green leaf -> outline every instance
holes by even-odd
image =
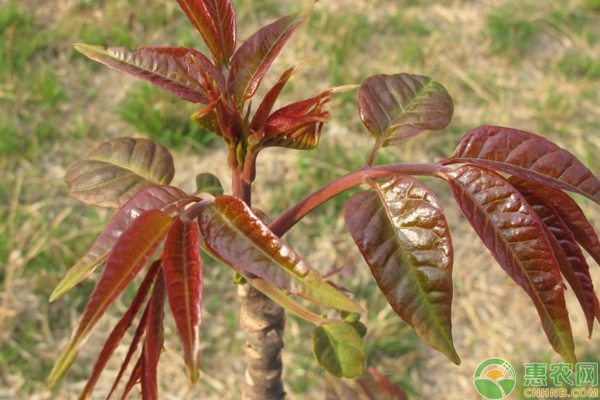
[[[506,272],[531,298],[539,314],[543,328],[553,348],[568,363],[576,363],[572,333],[565,302],[563,284],[559,266],[545,232],[544,225],[519,191],[500,175],[490,170],[472,165],[465,165],[447,174],[452,194],[462,212],[499,264]]]
[[[82,161],[69,168],[65,177],[71,195],[84,202],[95,206],[119,208],[133,196],[146,187],[157,185],[168,185],[172,180],[175,170],[172,156],[167,149],[158,143],[147,139],[117,138],[102,143]]]
[[[453,113],[453,103],[451,97],[443,86],[433,81],[428,77],[403,73],[394,75],[379,75],[368,78],[362,83],[359,94],[359,111],[362,121],[370,132],[377,140],[381,147],[392,145],[413,137],[426,130],[438,131],[446,127],[451,120]]]
[[[431,190],[417,180],[409,176],[396,176],[380,185],[372,182],[373,189],[353,195],[346,204],[345,215],[347,228],[365,259],[379,287],[396,313],[411,326],[428,345],[440,351],[456,364],[461,363],[453,345],[451,328],[452,276],[453,249],[449,229],[439,202]]]
[[[216,198],[214,202],[200,211],[198,222],[205,249],[213,256],[247,277],[248,273],[261,277],[281,288],[317,304],[336,309],[354,312],[361,312],[363,308],[327,283],[318,272],[309,267],[286,243],[270,231],[266,225],[260,220],[244,202],[231,196],[221,195]]]
[[[101,263],[105,261],[117,240],[132,222],[144,212],[153,209],[159,209],[170,215],[189,203],[197,200],[197,198],[189,196],[177,188],[169,186],[151,186],[134,195],[114,216],[87,252],[69,271],[50,296],[50,302],[54,301],[90,275]]]
[[[133,221],[117,242],[110,254],[101,277],[95,288],[76,328],[64,351],[56,362],[48,380],[48,387],[52,386],[61,379],[72,364],[84,343],[101,317],[116,298],[136,276],[159,246],[172,222],[171,217],[159,210],[149,210]]]
[[[210,173],[201,173],[196,176],[196,183],[197,193],[206,193],[211,195],[215,197],[224,193],[223,187],[219,178],[214,175]]]
[[[314,328],[311,334],[314,355],[320,365],[331,374],[337,377],[354,378],[362,374],[364,370],[365,356],[365,351],[361,337],[353,326],[345,322],[334,322],[336,323],[327,324]]]

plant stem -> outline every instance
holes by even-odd
[[[432,163],[418,163],[420,164],[399,163],[373,167],[367,166],[343,176],[329,183],[306,197],[279,217],[269,225],[270,230],[278,236],[282,236],[292,227],[306,215],[330,199],[347,190],[366,182],[367,179],[379,179],[388,177],[399,174],[412,175],[433,176],[445,167],[441,165]]]

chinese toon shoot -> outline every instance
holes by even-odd
[[[203,287],[201,251],[231,267],[241,288],[241,324],[247,335],[249,356],[244,388],[247,399],[284,397],[280,357],[285,310],[315,325],[311,336],[314,355],[319,364],[334,376],[352,378],[362,375],[366,358],[362,340],[367,328],[360,322],[361,300],[332,284],[307,263],[280,238],[313,209],[353,187],[362,186],[364,190],[348,198],[345,209],[346,225],[380,289],[395,312],[415,330],[422,340],[457,364],[461,362],[453,344],[451,324],[453,244],[443,210],[433,191],[416,178],[422,176],[445,180],[456,203],[498,263],[531,298],[551,347],[568,363],[576,363],[572,333],[565,303],[563,278],[577,296],[591,333],[600,308],[582,248],[600,262],[600,241],[581,209],[565,191],[576,193],[600,204],[600,181],[570,153],[538,135],[507,127],[481,126],[465,134],[451,156],[438,163],[375,164],[378,149],[400,144],[426,130],[440,131],[448,125],[453,113],[453,101],[443,86],[427,77],[405,73],[365,78],[358,91],[359,115],[374,140],[373,151],[365,156],[365,164],[305,197],[289,210],[265,223],[252,209],[253,182],[257,174],[256,161],[262,149],[275,146],[297,151],[315,149],[328,118],[327,103],[336,93],[351,90],[354,86],[335,87],[318,94],[307,89],[306,98],[275,109],[276,100],[292,75],[309,62],[303,59],[290,66],[260,100],[254,97],[269,68],[290,37],[309,15],[312,5],[305,13],[285,16],[265,26],[238,45],[234,7],[230,0],[177,0],[210,52],[206,55],[183,47],[143,47],[133,50],[76,43],[75,48],[89,58],[163,88],[182,100],[200,104],[192,119],[204,129],[221,138],[228,151],[225,161],[231,170],[232,193],[225,194],[218,179],[208,171],[198,171],[197,190],[191,194],[169,185],[174,175],[173,157],[161,144],[145,139],[118,138],[102,143],[68,171],[65,179],[72,195],[93,206],[116,208],[117,212],[86,254],[71,268],[51,296],[53,302],[104,264],[96,287],[71,338],[49,375],[48,386],[53,386],[64,376],[101,316],[130,283],[138,285],[138,292],[106,341],[80,398],[88,398],[104,367],[134,321],[138,323],[115,388],[130,363],[134,363],[125,393],[139,381],[144,398],[158,398],[157,368],[163,341],[164,310],[172,312],[182,346],[183,357],[190,382],[199,380]],[[295,300],[296,295],[324,308],[317,315]]]

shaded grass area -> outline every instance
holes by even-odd
[[[61,387],[44,395],[44,380],[92,290],[94,277],[55,304],[47,305],[48,295],[66,271],[87,249],[111,213],[81,205],[68,198],[62,179],[65,169],[98,141],[117,136],[146,136],[173,148],[183,165],[194,165],[197,157],[222,162],[212,156],[216,140],[190,123],[189,115],[196,107],[171,98],[167,93],[122,76],[88,60],[71,50],[72,41],[134,48],[143,45],[181,45],[204,49],[174,1],[76,0],[45,8],[53,2],[10,1],[0,9],[0,131],[0,235],[0,306],[0,398],[72,398],[89,371],[104,334],[94,338]],[[427,161],[448,156],[460,136],[474,126],[491,123],[509,125],[546,135],[576,153],[593,171],[599,171],[600,83],[600,7],[597,0],[568,2],[502,1],[494,5],[464,1],[378,1],[320,2],[273,67],[275,72],[265,78],[273,82],[282,70],[300,58],[321,57],[292,80],[284,93],[285,100],[307,98],[330,86],[360,82],[371,74],[406,72],[429,75],[448,88],[455,100],[456,112],[453,124],[443,133],[428,133],[397,147],[385,149],[376,162]],[[377,365],[416,397],[439,396],[440,386],[423,378],[432,365],[419,356],[417,336],[390,311],[346,233],[341,213],[347,194],[318,209],[285,237],[321,273],[345,266],[337,280],[355,291],[370,309],[365,318],[370,330],[366,339],[370,365]],[[260,162],[257,205],[274,216],[323,184],[361,165],[369,154],[370,140],[356,113],[356,92],[342,94],[331,105],[332,127],[325,130],[321,149],[305,153],[265,152]],[[163,383],[166,392],[185,398],[236,398],[243,342],[237,325],[237,304],[229,270],[208,263],[205,307],[203,381],[197,389],[186,388],[175,339],[169,345]],[[286,378],[291,398],[318,399],[324,375],[306,348],[310,327],[290,316],[286,340]],[[302,8],[298,1],[237,1],[241,41],[260,25]],[[480,362],[480,351],[464,355],[468,377],[471,364]],[[532,357],[552,354],[549,346],[542,342]],[[598,345],[583,348],[582,359],[591,360]],[[471,295],[460,280],[457,284],[457,297]],[[132,293],[126,293],[115,308],[122,311]],[[459,340],[476,342],[480,337],[462,333]],[[111,315],[101,330],[107,330],[115,321]],[[516,358],[529,350],[515,346]],[[441,198],[447,195],[442,185],[437,185]],[[456,317],[468,326],[469,318]]]

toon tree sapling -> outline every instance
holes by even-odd
[[[75,43],[75,49],[92,59],[163,88],[182,100],[201,104],[192,121],[221,138],[228,150],[226,162],[231,171],[232,193],[225,194],[218,179],[206,171],[197,176],[197,190],[191,194],[169,185],[174,175],[173,157],[161,144],[145,139],[119,138],[102,143],[68,171],[65,179],[71,194],[85,203],[118,210],[88,252],[71,268],[51,296],[53,302],[104,264],[103,271],[71,339],[51,372],[47,385],[52,386],[64,376],[99,319],[137,275],[144,275],[132,302],[108,337],[80,399],[89,398],[102,370],[139,313],[138,325],[112,391],[136,356],[125,394],[139,381],[144,399],[158,399],[157,367],[163,342],[163,317],[167,300],[181,340],[184,360],[190,382],[199,380],[203,285],[201,251],[234,269],[242,301],[241,324],[248,336],[248,363],[244,391],[246,399],[282,398],[285,394],[281,378],[281,349],[286,310],[315,325],[311,336],[315,358],[332,376],[354,378],[364,373],[365,351],[362,340],[367,328],[359,320],[363,307],[346,292],[326,280],[285,243],[282,236],[316,207],[354,187],[367,187],[347,200],[345,211],[346,226],[391,307],[429,345],[457,364],[461,363],[453,344],[451,325],[453,244],[442,207],[432,190],[415,176],[435,177],[446,181],[459,208],[505,272],[531,297],[551,346],[567,363],[577,362],[564,296],[563,276],[577,297],[591,333],[594,319],[600,319],[600,308],[581,247],[600,263],[600,241],[581,209],[564,191],[575,192],[600,204],[600,181],[568,151],[534,133],[498,126],[479,126],[464,135],[451,157],[436,163],[373,165],[379,149],[401,143],[427,130],[440,131],[448,125],[453,113],[453,101],[443,86],[427,77],[405,73],[369,77],[359,86],[359,114],[375,143],[363,166],[315,191],[268,224],[251,206],[258,153],[268,147],[307,150],[316,148],[329,114],[325,107],[334,94],[353,89],[353,85],[333,88],[273,110],[285,83],[308,61],[300,61],[289,67],[259,101],[251,103],[266,73],[290,37],[311,12],[286,16],[259,29],[238,47],[236,36],[236,17],[231,0],[177,0],[207,46],[211,59],[196,50],[179,47],[142,47],[132,52],[122,48]],[[294,295],[339,313],[315,314],[296,301]],[[384,378],[375,372],[371,383],[384,387]]]

